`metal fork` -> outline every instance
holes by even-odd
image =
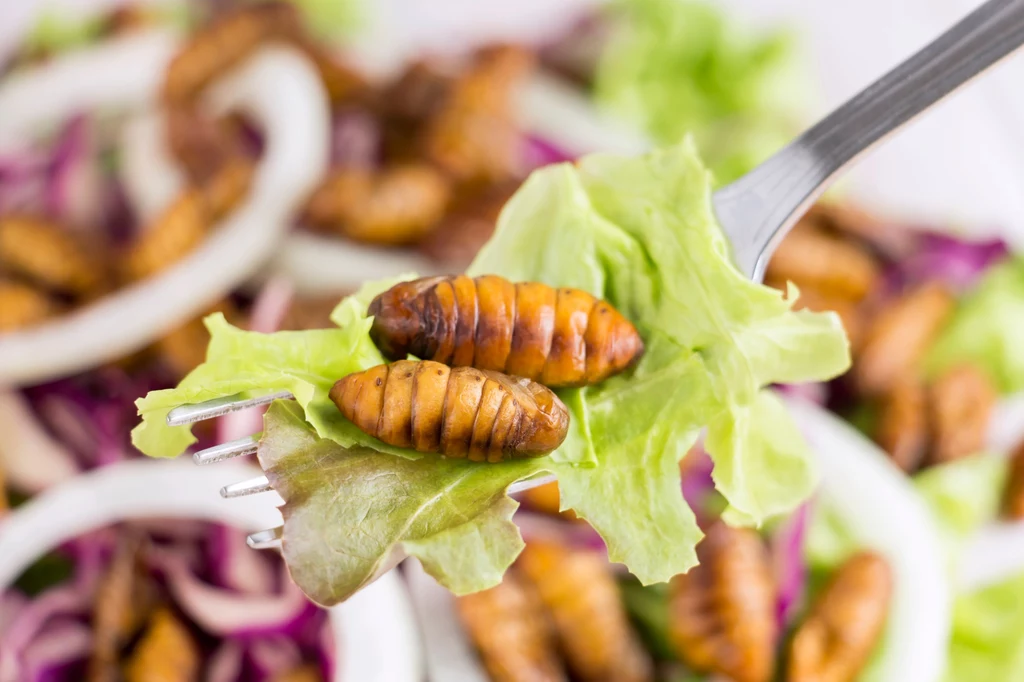
[[[755,281],[762,281],[767,261],[784,235],[837,174],[877,142],[1016,49],[1024,43],[1024,0],[990,0],[873,84],[866,88],[748,174],[713,194],[713,209],[733,248],[735,260],[741,271]],[[167,424],[175,426],[199,421],[293,396],[280,392],[247,399],[224,398],[179,407],[168,413]],[[196,464],[208,464],[257,451],[258,438],[248,437],[212,447],[194,454]],[[263,476],[222,488],[221,495],[228,498],[272,490],[269,480]],[[280,546],[281,528],[250,534],[247,544],[258,549]],[[509,492],[522,491],[550,481],[550,476],[517,483]]]

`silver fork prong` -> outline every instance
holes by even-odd
[[[219,444],[193,453],[193,459],[196,465],[204,465],[218,462],[240,456],[253,454],[257,451],[259,439],[253,435]]]
[[[221,416],[233,412],[268,403],[278,399],[291,399],[295,397],[288,391],[281,391],[246,399],[241,399],[230,397],[219,398],[192,404],[182,405],[172,409],[167,415],[166,422],[169,426],[179,426]]]
[[[507,490],[507,494],[515,494],[547,484],[555,481],[556,477],[550,474],[539,477],[516,482],[510,485]]]
[[[223,498],[234,498],[274,490],[266,476],[260,476],[255,478],[240,482],[227,485],[220,489],[220,493]]]
[[[283,533],[283,527],[277,527],[252,533],[248,536],[246,541],[249,547],[253,549],[263,550],[268,549],[280,549]]]

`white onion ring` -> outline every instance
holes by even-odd
[[[34,494],[80,473],[75,456],[61,443],[51,436],[40,422],[25,398],[18,391],[0,391],[0,467],[11,485],[18,490]]]
[[[195,467],[191,462],[136,460],[120,463],[88,472],[37,496],[11,514],[0,526],[0,594],[33,562],[54,547],[81,534],[126,520],[159,517],[187,520],[201,519],[224,523],[249,531],[280,524],[280,515],[265,495],[226,501],[216,492],[222,485],[253,476],[254,467],[228,461],[215,467]],[[403,682],[420,678],[421,649],[407,596],[396,573],[390,573],[329,611],[339,663],[334,676],[335,682]]]
[[[126,197],[139,222],[139,228],[143,231],[176,199],[187,184],[187,178],[173,158],[168,145],[166,117],[157,111],[147,111],[128,119],[122,128],[119,142],[120,160],[118,175],[126,193]]]
[[[214,107],[248,111],[267,132],[267,146],[246,201],[226,219],[200,249],[162,273],[119,291],[87,307],[38,327],[0,337],[0,383],[17,384],[33,383],[85,369],[135,351],[198,314],[232,290],[269,259],[298,209],[327,168],[330,117],[327,98],[314,66],[296,50],[284,47],[266,47],[214,87],[210,95]]]
[[[929,682],[942,679],[945,669],[951,622],[951,590],[945,571],[946,564],[939,533],[928,508],[915,491],[910,481],[878,448],[850,426],[822,408],[797,398],[783,396],[791,413],[816,454],[822,474],[821,494],[827,505],[840,514],[846,527],[860,544],[884,555],[893,569],[894,589],[886,633],[887,641],[880,643],[879,679]]]
[[[12,73],[0,86],[0,149],[20,149],[25,147],[25,140],[40,130],[64,121],[79,113],[97,110],[129,110],[143,107],[155,99],[161,86],[166,68],[176,51],[180,40],[176,32],[160,29],[134,33],[105,41],[91,48],[72,51],[37,66]]]

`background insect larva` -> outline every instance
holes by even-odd
[[[853,374],[858,386],[866,395],[882,394],[903,376],[916,370],[919,361],[939,332],[943,324],[953,309],[954,299],[945,286],[933,282],[919,287],[890,303],[876,315],[871,326],[867,331],[853,368]]]
[[[543,456],[558,447],[566,436],[569,418],[566,407],[549,389],[527,379],[515,379],[499,373],[464,367],[453,369],[437,362],[404,360],[346,376],[331,388],[330,397],[344,415],[363,431],[393,446],[411,448],[423,452],[440,452],[446,456],[493,462],[519,457]]]
[[[791,642],[788,660],[787,681],[792,682],[852,682],[862,669],[882,632],[888,610],[892,586],[892,576],[887,562],[880,556],[864,551],[847,560],[832,577],[829,583],[810,609],[810,613],[797,630]]]
[[[720,522],[710,528],[697,550],[700,563],[685,574],[676,576],[670,583],[670,639],[680,657],[696,671],[722,674],[738,682],[767,682],[773,674],[777,633],[775,614],[775,591],[767,552],[759,536],[752,530],[731,528]]]
[[[631,366],[643,352],[643,343],[635,327],[611,305],[583,291],[528,282],[514,284],[498,276],[467,277],[462,275],[427,278],[398,284],[374,299],[368,310],[375,320],[370,334],[385,356],[394,360],[410,354],[456,366],[471,366],[529,378],[551,387],[577,386],[596,383]]]
[[[907,472],[914,472],[923,463],[929,443],[929,429],[927,409],[927,392],[923,382],[913,376],[908,376],[897,381],[882,399],[878,423],[875,432],[875,440],[900,468]]]
[[[61,225],[34,217],[10,215],[0,218],[0,269],[54,293],[74,297],[90,298],[100,293],[108,285],[106,265],[87,244]]]
[[[524,550],[516,565],[536,588],[541,600],[551,617],[560,648],[575,680],[582,682],[648,682],[654,679],[653,664],[648,654],[632,629],[621,601],[618,588],[605,560],[592,552],[573,550],[557,544],[530,542]]]
[[[245,158],[236,158],[223,166],[211,180],[201,187],[191,187],[179,196],[132,245],[122,266],[125,279],[131,281],[145,278],[166,268],[193,251],[217,222],[225,216],[247,194],[254,172],[254,165]]]
[[[1002,502],[1002,514],[1004,518],[1012,520],[1024,520],[1024,441],[1015,448],[1010,460],[1010,467]]]
[[[306,221],[313,227],[337,233],[355,240],[378,244],[399,245],[414,243],[435,227],[444,214],[450,195],[449,182],[439,171],[424,163],[410,163],[377,170],[353,168],[339,170],[330,175],[313,194],[306,207]]]
[[[467,633],[476,647],[492,682],[565,682],[567,678],[555,650],[555,643],[547,617],[531,585],[519,578],[513,570],[505,575],[502,583],[491,589],[457,598],[456,604],[458,613]]]
[[[0,334],[13,331],[34,325],[50,317],[59,308],[54,300],[40,289],[21,282],[0,279]]]

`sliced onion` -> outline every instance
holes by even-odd
[[[154,219],[177,197],[186,185],[185,174],[174,161],[168,146],[165,117],[159,112],[150,110],[139,114],[127,120],[121,130],[119,146],[120,155],[119,178],[124,187],[127,199],[137,218],[140,228],[144,229],[152,224]]]
[[[993,524],[978,532],[964,548],[961,560],[959,564],[958,587],[961,591],[968,592],[1007,580],[1024,573],[1024,522]]]
[[[243,660],[243,647],[240,641],[234,640],[227,640],[219,645],[209,659],[206,675],[206,682],[236,682],[241,679]]]
[[[807,568],[804,546],[808,525],[810,503],[805,503],[779,525],[773,534],[771,540],[771,553],[777,588],[777,616],[780,627],[780,631],[784,631],[799,609],[806,590]]]
[[[329,138],[329,110],[326,96],[314,66],[297,51],[283,47],[266,47],[210,92],[214,107],[247,110],[268,133],[268,145],[247,199],[198,250],[163,273],[122,290],[79,311],[36,328],[0,337],[0,383],[33,383],[64,374],[76,372],[131,353],[206,309],[253,273],[273,254],[278,241],[289,227],[293,216],[326,169]]]
[[[423,570],[421,565],[416,559],[409,559],[404,565],[410,593],[420,624],[420,630],[423,638],[427,675],[430,680],[457,680],[461,682],[488,682],[490,678],[484,670],[455,610],[455,600],[451,593],[439,584]]]
[[[250,317],[249,330],[266,334],[278,331],[291,305],[294,295],[294,287],[288,279],[281,277],[276,277],[267,281],[261,290],[254,303]]]
[[[20,664],[20,671],[16,678],[6,678],[20,682],[50,682],[65,668],[86,658],[91,650],[93,634],[90,627],[80,622],[70,619],[62,619],[52,623],[24,650]],[[7,670],[0,666],[0,680]]]
[[[102,223],[108,205],[91,121],[82,114],[73,118],[67,123],[54,148],[51,162],[49,183],[46,189],[45,206],[47,214],[58,219],[67,226],[86,232],[95,232]]]
[[[879,679],[930,682],[941,679],[944,671],[951,625],[951,594],[939,532],[926,505],[915,492],[909,480],[876,446],[851,427],[821,408],[800,399],[785,397],[789,409],[817,455],[822,474],[821,500],[840,514],[846,527],[859,543],[884,555],[893,569],[895,586],[884,643],[880,644]]]
[[[75,476],[79,471],[74,454],[51,436],[39,421],[25,397],[17,391],[0,391],[0,465],[12,487],[30,493],[37,493],[57,483]]]
[[[273,592],[277,582],[274,567],[262,553],[253,551],[246,545],[246,532],[227,526],[219,525],[212,531],[210,539],[210,562],[214,578],[218,585],[242,593],[265,595]]]
[[[307,609],[314,608],[291,581],[284,581],[283,590],[278,594],[241,594],[211,585],[200,580],[186,563],[174,554],[164,554],[162,566],[166,572],[169,588],[179,607],[198,625],[209,633],[218,636],[237,636],[287,632],[290,626],[300,619]]]
[[[15,590],[8,590],[0,595],[0,640],[4,637],[7,630],[14,621],[29,602],[28,598],[20,592]]]
[[[256,679],[275,679],[280,675],[298,668],[302,662],[302,653],[295,641],[290,638],[282,636],[271,636],[257,638],[250,641],[247,648],[248,657],[256,675]]]
[[[100,110],[128,110],[140,108],[153,100],[159,92],[166,68],[178,48],[179,38],[176,32],[165,29],[152,29],[106,40],[90,48],[68,52],[36,66],[15,72],[5,79],[0,89],[0,149],[23,149],[27,139],[82,112]]]

